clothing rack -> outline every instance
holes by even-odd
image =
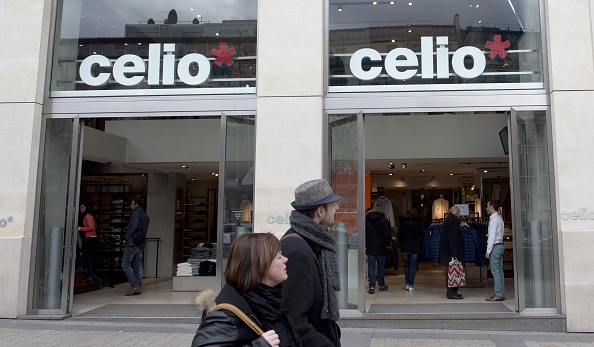
[[[481,239],[481,244],[484,250],[486,247],[487,238],[488,230],[488,219],[478,218],[467,218],[466,222],[470,227],[475,229],[479,235]],[[467,272],[466,281],[466,288],[485,288],[485,282],[483,276],[482,268],[484,265],[478,266],[479,270],[479,277],[478,281],[475,279],[469,279]],[[483,254],[484,257],[484,251]]]

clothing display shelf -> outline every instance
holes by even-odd
[[[209,221],[210,213],[209,194],[202,196],[186,196],[186,200],[184,212],[183,246],[183,261],[189,258],[191,254],[191,249],[204,242],[210,242],[209,237],[210,224]]]
[[[122,267],[122,259],[125,246],[124,238],[128,221],[131,213],[130,207],[132,199],[140,199],[146,202],[146,180],[139,186],[136,178],[134,188],[123,178],[122,182],[106,183],[97,183],[90,177],[82,176],[80,203],[86,202],[90,204],[94,212],[98,240],[94,257],[95,275],[101,278],[103,284],[112,287],[116,284],[126,282],[126,277]],[[121,175],[113,175],[115,181],[119,177],[126,177]]]

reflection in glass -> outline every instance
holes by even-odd
[[[495,0],[488,3],[468,0],[390,1],[366,2],[346,0],[329,0],[329,60],[329,86],[349,86],[408,85],[429,84],[449,85],[494,83],[501,84],[525,84],[507,88],[542,88],[543,79],[539,11],[538,0]],[[479,70],[481,58],[470,55],[471,48],[455,53],[462,47],[476,47],[475,53],[484,56],[484,72],[463,74],[475,67]],[[379,54],[375,57],[366,56],[361,60],[354,58],[352,54],[364,48],[372,49]],[[401,65],[391,72],[385,62],[398,60]],[[370,79],[360,78],[357,70],[370,71]],[[422,37],[433,39],[422,46]],[[407,52],[409,53],[408,62],[404,62]],[[329,91],[345,91],[333,88]],[[477,86],[469,89],[481,89]]]
[[[66,1],[60,0],[58,4],[58,13],[51,85],[51,91],[97,91],[131,89],[215,88],[255,87],[257,0],[224,0],[216,3],[198,0],[187,6],[176,1],[112,0],[88,0]],[[124,55],[137,56],[137,61],[119,62],[123,65],[119,67],[116,60]],[[82,61],[92,56],[82,67]],[[206,74],[206,81],[200,74]]]
[[[255,116],[226,116],[225,179],[224,186],[223,223],[223,259],[227,258],[230,245],[234,238],[244,233],[253,232],[253,203],[255,132]]]
[[[34,265],[34,284],[32,296],[32,309],[61,309],[62,283],[66,234],[68,187],[70,172],[73,124],[73,119],[48,119],[44,147],[43,167],[40,200],[39,228],[36,241],[36,253]]]
[[[345,199],[339,201],[340,208],[335,215],[334,233],[337,243],[337,258],[341,282],[341,290],[338,294],[339,309],[350,309],[357,308],[358,282],[359,273],[358,268],[358,242],[360,234],[357,229],[357,220],[358,206],[357,201],[358,193],[358,173],[357,166],[358,160],[357,125],[357,115],[329,115],[329,152],[331,185],[335,192]]]
[[[522,230],[522,244],[524,257],[525,308],[555,308],[555,281],[554,262],[551,199],[549,174],[547,125],[546,112],[542,111],[517,112],[520,191],[520,199]]]

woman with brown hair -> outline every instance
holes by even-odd
[[[271,233],[249,233],[237,237],[231,246],[225,271],[225,285],[215,299],[213,291],[206,291],[197,296],[195,301],[203,313],[203,317],[192,343],[192,347],[209,346],[255,346],[271,346],[275,347],[302,346],[299,336],[287,311],[281,308],[282,282],[287,279],[286,266],[287,258],[282,255],[280,241]],[[240,310],[264,332],[260,336],[235,313],[227,309],[214,310],[218,304],[232,304]]]

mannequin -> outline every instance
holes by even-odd
[[[438,199],[434,200],[432,210],[432,218],[435,219],[443,219],[446,212],[447,214],[449,210],[449,202],[443,198],[443,194],[440,194],[440,196]]]
[[[239,206],[239,208],[243,213],[242,212],[241,222],[250,222],[251,224],[252,219],[253,203],[247,199],[247,195],[244,194],[242,197],[242,201]]]

